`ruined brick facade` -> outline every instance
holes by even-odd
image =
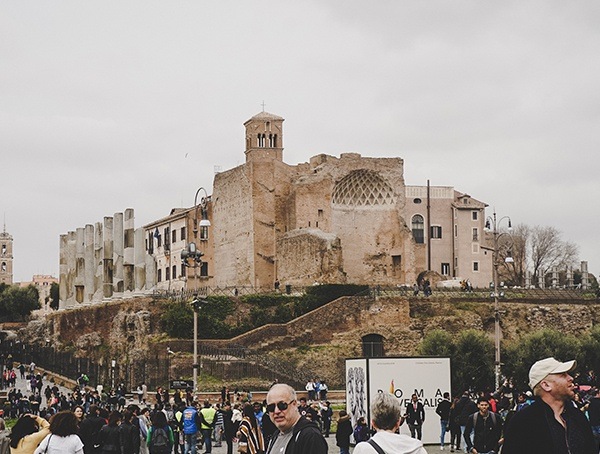
[[[491,255],[478,247],[483,240],[484,204],[449,187],[433,187],[430,194],[422,187],[404,185],[404,161],[400,158],[380,158],[364,157],[357,153],[343,153],[339,158],[324,154],[313,156],[308,163],[289,165],[283,161],[283,118],[264,111],[245,122],[246,163],[215,175],[212,199],[214,262],[210,264],[213,285],[271,287],[275,284],[306,285],[317,283],[360,283],[384,285],[413,284],[422,271],[432,270],[447,278],[458,277],[470,279],[474,286],[486,286],[491,278]],[[413,224],[420,216],[422,224],[421,242]],[[474,229],[481,232],[478,238],[473,235]]]

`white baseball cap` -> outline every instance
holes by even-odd
[[[577,365],[575,360],[565,362],[561,362],[552,357],[551,357],[535,362],[529,372],[529,387],[532,389],[544,379],[548,374],[558,374],[571,371],[575,369]]]

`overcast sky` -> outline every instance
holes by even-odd
[[[325,1],[62,1],[0,1],[0,95],[1,205],[8,232],[14,236],[14,280],[29,281],[33,274],[58,274],[59,235],[134,207],[136,228],[168,214],[172,207],[191,206],[197,187],[211,188],[216,165],[225,171],[244,162],[244,122],[263,109],[284,117],[284,161],[291,164],[308,161],[314,154],[352,152],[375,157],[396,156],[404,159],[406,184],[450,185],[490,205],[500,216],[509,215],[515,224],[554,226],[580,247],[580,259],[589,261],[591,273],[600,274],[599,226],[600,114],[600,3],[596,1]]]

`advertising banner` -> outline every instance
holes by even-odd
[[[410,403],[412,394],[416,394],[419,401],[423,404],[425,412],[425,420],[422,430],[422,441],[426,444],[440,444],[440,418],[435,412],[436,407],[443,398],[443,392],[450,392],[451,387],[450,368],[450,358],[379,358],[353,359],[346,360],[347,398],[349,413],[353,405],[358,409],[363,405],[368,415],[370,402],[377,392],[388,392],[394,395],[399,401],[403,409],[402,414],[406,414],[406,407]],[[362,370],[366,377],[366,394],[362,404],[351,404],[350,397],[356,402],[358,385],[357,380],[362,373],[358,370]],[[400,429],[401,433],[410,434],[408,426],[405,422]],[[350,380],[352,374],[352,390],[350,391]],[[363,360],[367,365],[359,363]],[[356,410],[357,416],[360,411]],[[355,421],[353,416],[353,426]]]

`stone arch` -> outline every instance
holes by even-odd
[[[383,341],[383,336],[375,333],[371,333],[366,335],[362,337],[362,343],[363,357],[384,357],[385,355]]]

